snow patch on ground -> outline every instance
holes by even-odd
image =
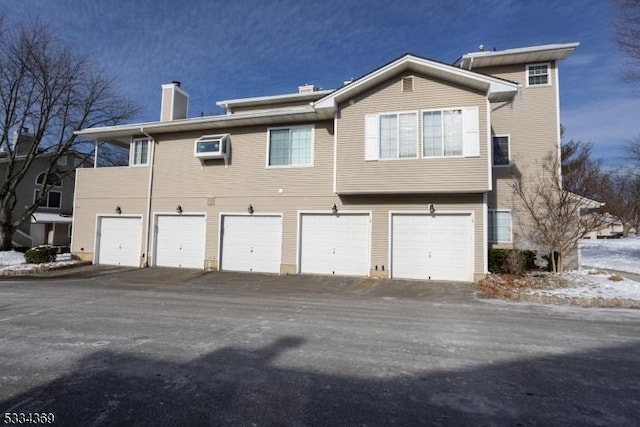
[[[46,269],[59,268],[63,266],[80,263],[80,261],[74,260],[71,258],[71,254],[67,253],[63,254],[58,254],[55,262],[40,264],[30,264],[26,263],[23,253],[12,250],[13,251],[4,251],[0,252],[0,274],[6,272],[19,272],[23,273],[34,272],[38,270]]]
[[[534,290],[527,292],[532,295],[542,295],[573,298],[574,297],[581,298],[624,299],[640,301],[640,282],[626,279],[620,280],[621,276],[607,273],[595,270],[589,270],[585,271],[572,271],[564,274],[562,277],[571,283],[568,287],[552,289]],[[618,280],[610,280],[613,278]]]
[[[596,268],[577,271],[571,271],[563,273],[563,278],[569,282],[569,286],[552,289],[543,289],[531,290],[527,294],[539,296],[552,296],[566,298],[578,298],[591,299],[595,298],[608,299],[616,299],[640,301],[640,283],[602,270],[613,270],[631,273],[640,274],[640,239],[635,237],[611,239],[584,240],[580,242],[580,256],[581,266]]]
[[[23,253],[14,250],[9,251],[4,251],[0,252],[0,267],[13,266],[11,265],[24,264],[25,262]]]
[[[640,238],[632,237],[627,238],[615,239],[597,239],[593,240],[589,239],[580,242],[580,257],[581,265],[603,269],[609,269],[627,272],[631,273],[640,274]]]

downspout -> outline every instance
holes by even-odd
[[[149,267],[149,252],[151,233],[151,217],[150,219],[151,211],[151,203],[154,169],[155,147],[156,142],[152,136],[145,132],[142,126],[139,131],[148,138],[149,138],[150,146],[149,177],[148,184],[147,205],[146,212],[146,222],[145,226],[146,232],[145,246],[144,253],[145,259],[143,267]]]

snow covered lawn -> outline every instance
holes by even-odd
[[[640,274],[640,238],[630,237],[631,238],[611,239],[583,240],[580,244],[581,252],[581,265],[591,267],[602,269],[609,269],[633,273]]]
[[[4,251],[0,252],[0,275],[23,274],[54,269],[74,264],[80,263],[80,261],[72,260],[69,253],[57,255],[56,262],[41,264],[26,264],[23,253],[12,250],[13,251]]]

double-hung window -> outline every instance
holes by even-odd
[[[397,113],[392,114],[381,114],[379,117],[379,133],[380,137],[379,156],[380,159],[388,159],[413,158],[417,157],[417,117],[416,113]]]
[[[402,113],[387,113],[367,115],[365,119],[365,160],[396,159],[417,158],[418,125],[416,112],[404,112]]]
[[[501,243],[510,243],[512,240],[512,228],[511,213],[510,211],[496,210],[488,210],[488,240],[492,242]]]
[[[549,63],[543,64],[532,64],[527,66],[527,86],[535,86],[550,85]]]
[[[470,157],[479,155],[479,131],[478,112],[477,108],[455,108],[453,109],[433,110],[423,111],[422,115],[423,123],[423,157],[460,157],[465,156]]]
[[[43,201],[39,203],[40,207],[57,209],[61,208],[61,197],[62,193],[60,191],[48,190],[47,194]],[[37,201],[40,195],[40,190],[35,190],[34,195],[34,201],[38,202]]]
[[[131,156],[131,161],[132,165],[137,166],[145,166],[148,164],[149,150],[149,140],[146,138],[142,138],[138,139],[134,139],[132,143]]]
[[[268,167],[298,167],[313,166],[313,126],[295,126],[297,127],[279,128],[273,128],[268,130]]]
[[[509,136],[505,135],[497,135],[492,137],[493,157],[493,166],[507,166],[510,164],[509,155]]]

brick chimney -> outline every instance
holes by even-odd
[[[188,114],[188,103],[189,95],[181,88],[181,84],[178,80],[171,83],[162,85],[162,96],[160,121],[164,122],[173,120],[186,119]]]

